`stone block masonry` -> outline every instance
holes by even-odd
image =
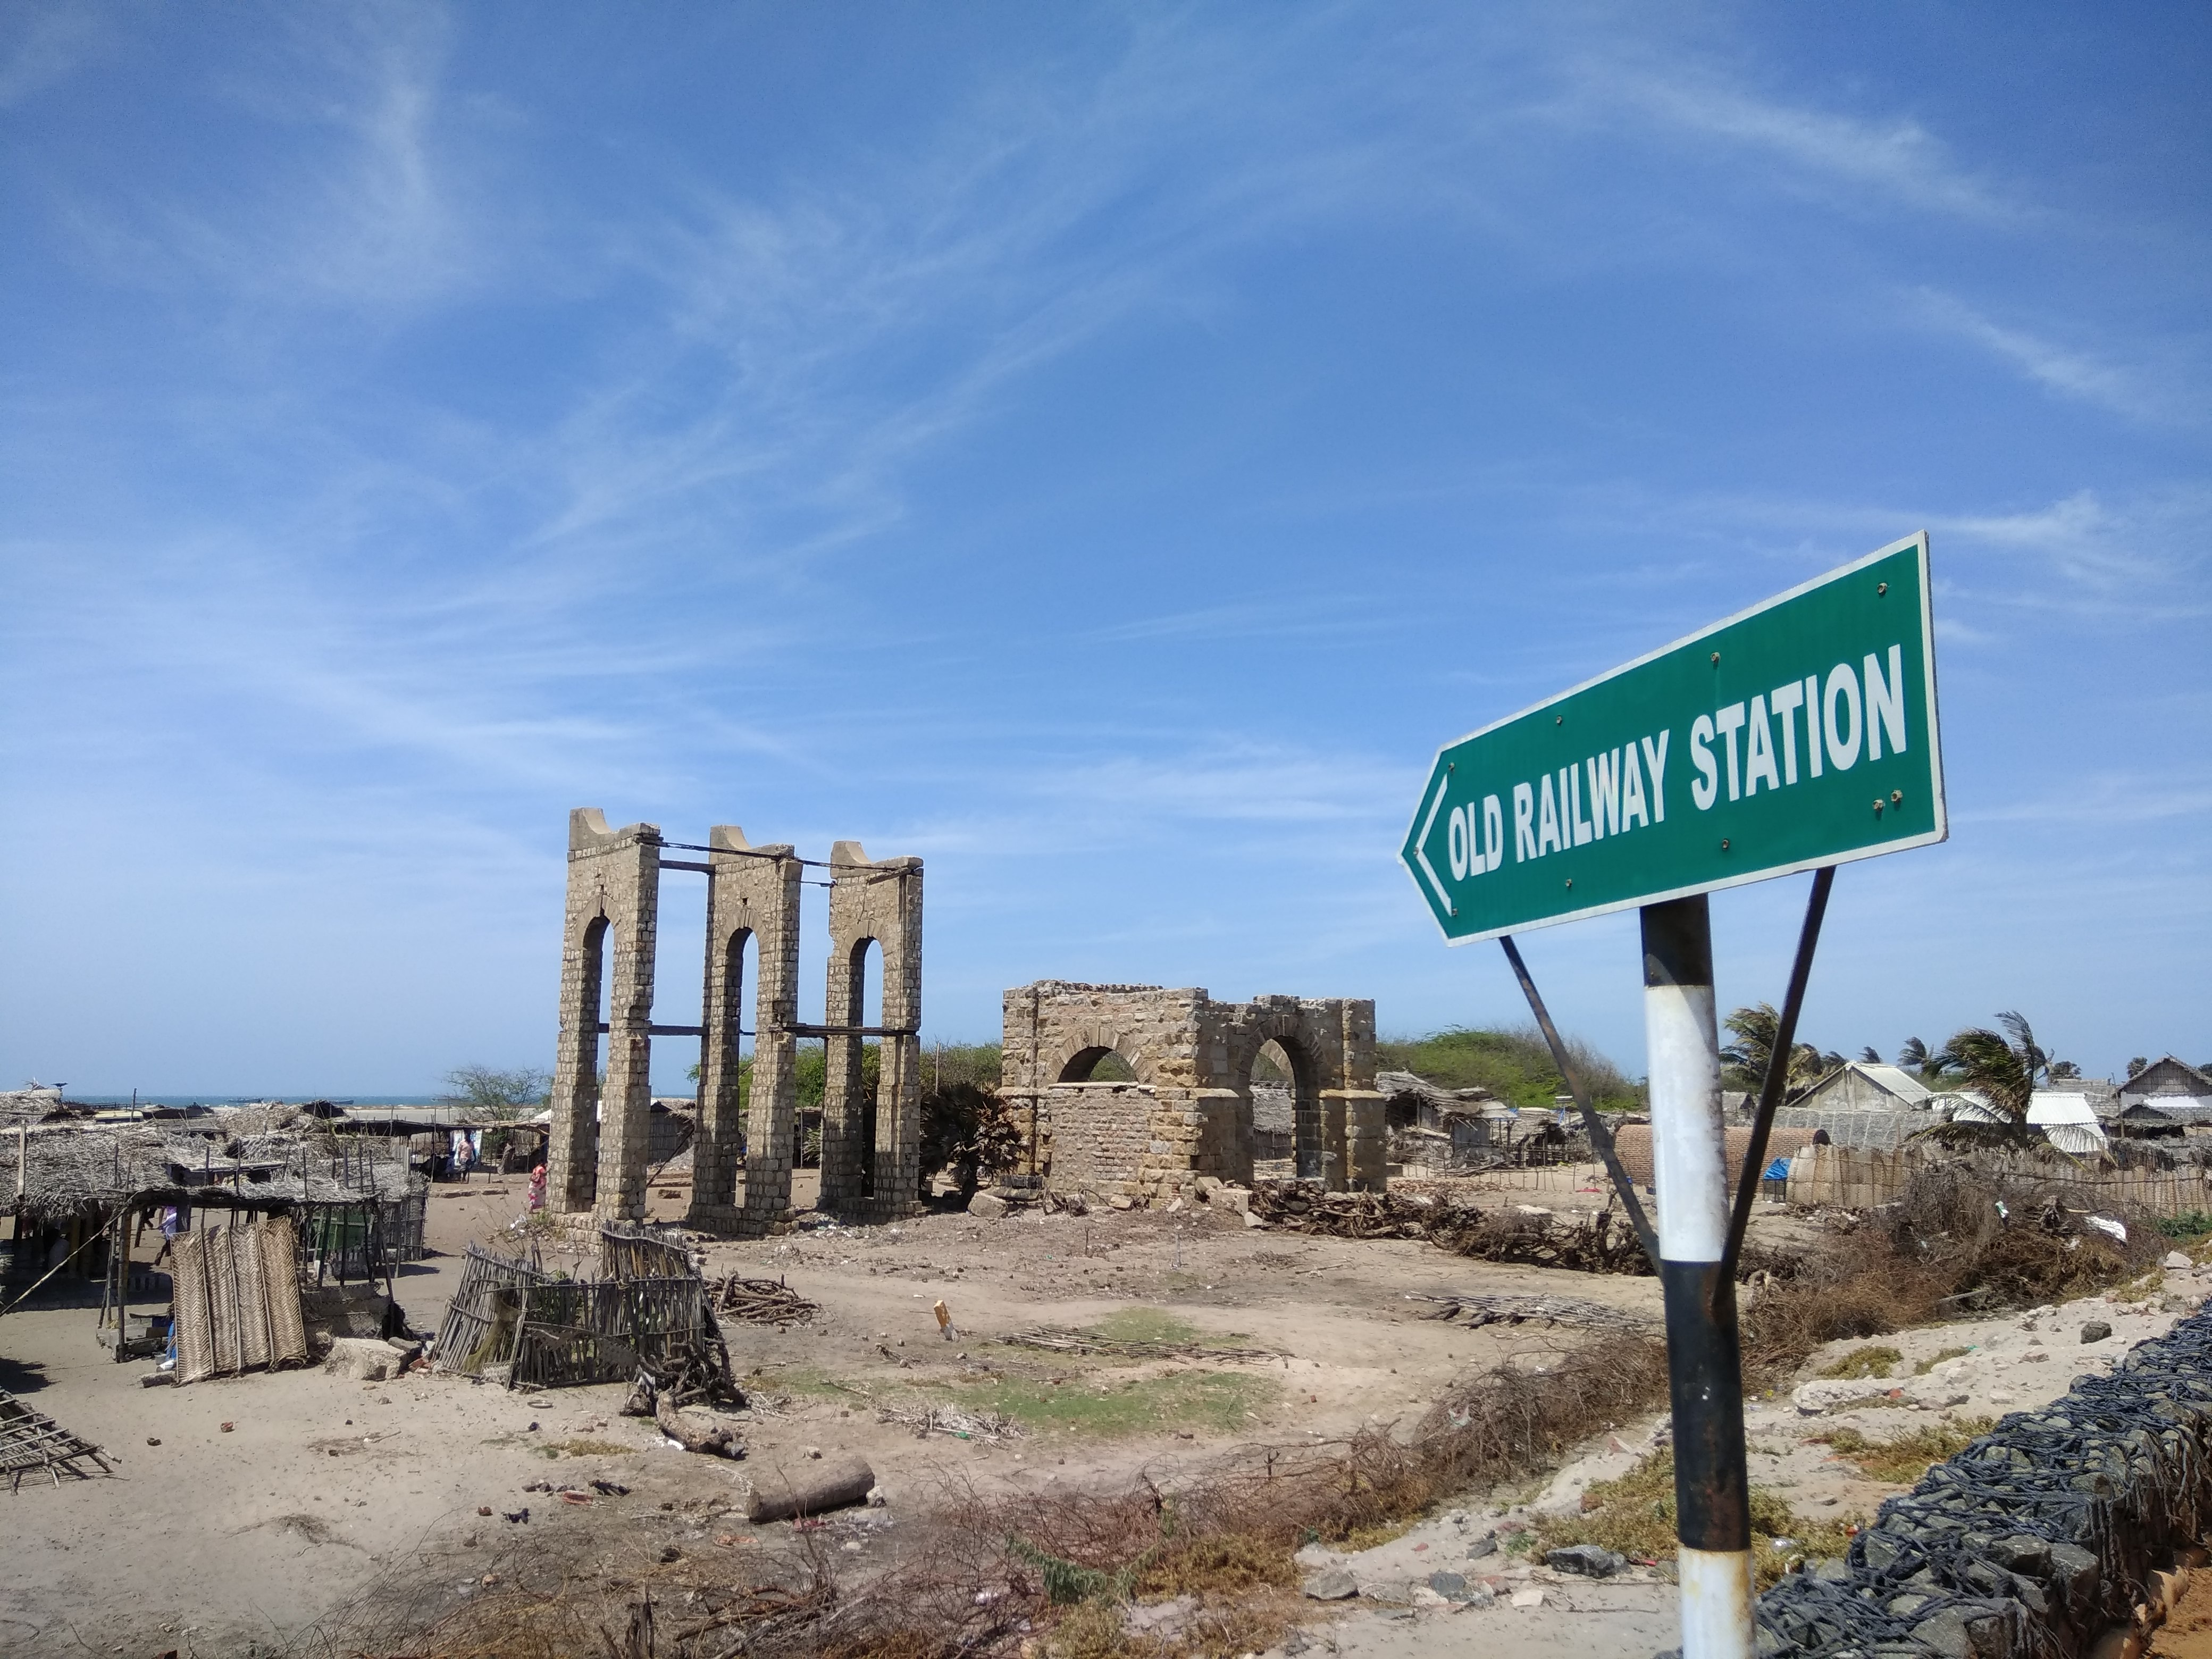
[[[829,1048],[822,1207],[851,1219],[889,1219],[919,1209],[919,1060],[922,864],[917,858],[870,860],[857,842],[837,842],[830,861],[831,954],[823,1025],[799,1022],[799,890],[807,861],[787,844],[752,847],[737,825],[715,826],[698,859],[672,856],[657,825],[642,823],[612,830],[597,808],[571,811],[561,999],[548,1178],[556,1206],[608,1219],[641,1220],[649,1158],[650,1046],[654,1035],[695,1037],[701,1042],[700,1127],[689,1223],[700,1230],[757,1237],[789,1222],[795,1150],[796,1042],[820,1036]],[[659,873],[665,869],[703,874],[709,883],[701,1026],[655,1026],[652,1020]],[[756,945],[752,1072],[741,1116],[740,1085],[746,944]],[[866,964],[872,945],[882,953],[883,1016],[873,1026],[861,1024]],[[878,1086],[872,1096],[863,1088],[862,1049],[871,1037],[882,1043]],[[608,1038],[603,1083],[599,1038]]]
[[[1300,1175],[1321,1178],[1333,1189],[1381,1190],[1385,1186],[1383,1096],[1374,1089],[1374,1009],[1371,1000],[1262,996],[1247,1003],[1216,1002],[1205,989],[1047,981],[1006,992],[1000,1094],[1014,1104],[1028,1131],[1035,1170],[1052,1187],[1149,1203],[1182,1194],[1202,1176],[1249,1183],[1255,1158],[1250,1073],[1263,1045],[1273,1040],[1289,1059],[1292,1077],[1294,1148]],[[1095,1066],[1109,1052],[1121,1056],[1134,1074],[1134,1083],[1091,1083]]]

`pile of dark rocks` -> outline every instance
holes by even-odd
[[[2081,1655],[2155,1595],[2152,1575],[2205,1535],[2212,1497],[2212,1313],[2199,1313],[2134,1351],[2112,1374],[2080,1376],[2069,1394],[2039,1411],[2013,1413],[1948,1462],[1932,1468],[1912,1492],[1888,1499],[1844,1559],[1811,1562],[1762,1596],[1756,1610],[1760,1654],[1890,1659],[1931,1653],[1973,1659]]]

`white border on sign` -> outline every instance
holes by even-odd
[[[1934,794],[1935,823],[1928,832],[1858,849],[1747,871],[1743,874],[1612,902],[1469,934],[1453,935],[1437,920],[1448,945],[1455,946],[1662,902],[1702,892],[1711,892],[1944,842],[1948,837],[1948,815],[1941,755],[1933,630],[1931,564],[1928,532],[1923,530],[1796,586],[1439,746],[1431,758],[1431,777],[1447,751],[1570,698],[1909,548],[1918,548],[1928,741]],[[1425,790],[1407,830],[1424,867],[1427,866],[1422,837],[1413,838],[1413,830],[1426,811],[1432,825],[1435,811]],[[1431,908],[1419,874],[1401,851],[1395,861],[1406,872],[1425,908]],[[1438,807],[1446,791],[1436,791]]]

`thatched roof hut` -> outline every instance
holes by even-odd
[[[277,1211],[304,1205],[380,1206],[405,1202],[416,1189],[404,1158],[379,1152],[374,1142],[339,1146],[321,1137],[268,1130],[251,1117],[204,1129],[208,1122],[57,1123],[19,1127],[13,1135],[0,1137],[0,1208],[32,1224],[56,1225],[75,1218],[106,1218],[122,1207],[169,1204]]]

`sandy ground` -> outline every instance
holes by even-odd
[[[1656,1316],[1656,1283],[1471,1262],[1410,1241],[1343,1243],[1257,1229],[1204,1211],[978,1219],[954,1212],[883,1227],[810,1226],[782,1239],[712,1246],[708,1270],[783,1278],[821,1310],[798,1327],[728,1326],[732,1361],[763,1408],[734,1416],[750,1455],[734,1465],[673,1451],[648,1425],[619,1417],[620,1385],[530,1395],[432,1374],[366,1385],[311,1370],[144,1389],[144,1363],[118,1365],[95,1340],[90,1309],[37,1308],[0,1321],[0,1384],[115,1455],[115,1477],[0,1496],[11,1510],[0,1585],[0,1652],[245,1655],[349,1652],[362,1643],[356,1608],[434,1614],[477,1593],[512,1550],[627,1550],[640,1543],[711,1559],[775,1540],[728,1514],[750,1471],[802,1462],[810,1448],[865,1455],[890,1498],[838,1534],[864,1566],[873,1526],[925,1510],[949,1481],[998,1491],[1121,1484],[1139,1467],[1170,1477],[1235,1443],[1294,1441],[1417,1418],[1450,1376],[1514,1356],[1530,1364],[1580,1339],[1563,1328],[1440,1325],[1422,1295],[1506,1292],[1562,1294]],[[1573,1504],[1586,1483],[1622,1472],[1650,1445],[1656,1420],[1608,1437],[1538,1493],[1473,1495],[1459,1520],[1442,1516],[1358,1559],[1362,1597],[1316,1612],[1310,1643],[1376,1658],[1455,1650],[1645,1656],[1674,1640],[1671,1587],[1656,1582],[1564,1582],[1534,1567],[1465,1561],[1470,1541],[1519,1506]],[[1018,1331],[1087,1325],[1134,1304],[1164,1310],[1210,1336],[1269,1354],[1200,1369],[1242,1381],[1243,1411],[1174,1419],[1117,1437],[1049,1423],[1002,1443],[931,1435],[878,1419],[878,1407],[938,1397],[972,1403],[992,1390],[1139,1388],[1194,1370],[1183,1362],[1078,1361],[1005,1344]],[[1957,1346],[1974,1352],[1917,1382],[1927,1411],[2002,1411],[2060,1394],[2078,1370],[2170,1324],[2173,1313],[2102,1307],[1924,1331],[1891,1340],[1912,1361]],[[1843,1419],[1877,1435],[1919,1413],[1911,1399],[1811,1417],[1784,1398],[1753,1411],[1754,1480],[1790,1489],[1794,1504],[1870,1511],[1883,1492],[1804,1437]],[[518,1182],[434,1189],[428,1237],[441,1254],[403,1273],[399,1297],[416,1328],[435,1328],[466,1241],[505,1226],[522,1202]],[[1407,1604],[1413,1589],[1455,1555],[1471,1578],[1491,1565],[1500,1604],[1459,1613]],[[2085,1316],[2109,1317],[2117,1333],[2085,1361],[2075,1333]],[[595,1479],[629,1488],[575,1504],[532,1485],[582,1489]],[[931,1309],[941,1298],[952,1310],[957,1339],[942,1340]],[[682,1200],[655,1188],[655,1212],[679,1213]],[[2176,1274],[2172,1291],[2201,1296],[2204,1285]],[[1537,1588],[1541,1606],[1508,1605]]]

